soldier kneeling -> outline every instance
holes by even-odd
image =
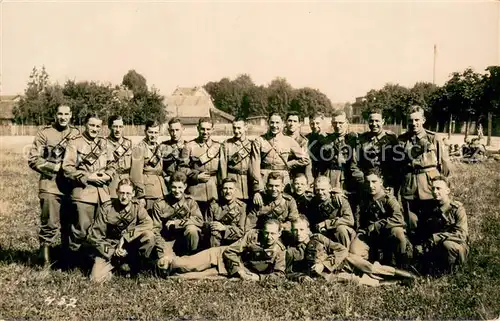
[[[155,238],[152,230],[153,226],[152,221],[144,207],[137,201],[133,200],[135,193],[132,183],[127,177],[118,183],[117,192],[118,198],[106,202],[99,207],[96,218],[89,230],[88,238],[89,242],[95,249],[97,253],[90,277],[91,281],[98,282],[104,282],[109,280],[112,276],[111,271],[116,267],[125,272],[137,272],[139,268],[138,263],[139,254],[148,259],[155,245]]]

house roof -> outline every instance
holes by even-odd
[[[179,96],[169,96],[165,98],[166,108],[167,114],[178,117],[210,117],[210,109],[214,107],[210,97],[202,96]]]
[[[230,121],[234,120],[235,118],[234,116],[228,113],[218,109],[214,107],[210,109],[210,113],[213,114],[221,116],[221,117],[226,119]]]
[[[21,97],[21,96],[17,94],[18,95],[0,95],[0,101],[15,101],[16,99]]]
[[[14,119],[13,111],[14,105],[15,107],[16,102],[11,100],[9,101],[2,101],[4,100],[0,101],[0,119]]]

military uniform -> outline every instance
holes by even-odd
[[[219,164],[220,143],[215,141],[210,138],[204,143],[200,137],[186,143],[181,153],[180,165],[187,174],[188,178],[188,188],[187,193],[191,195],[193,199],[198,202],[203,215],[206,215],[206,211],[208,207],[208,202],[212,199],[218,199],[217,180],[217,175]],[[211,176],[207,182],[200,182],[197,176],[203,172]]]
[[[87,182],[88,176],[94,173],[103,173],[112,178],[115,176],[116,164],[112,163],[107,150],[107,140],[103,137],[90,138],[85,132],[71,140],[67,146],[62,165],[65,176],[74,183],[71,196],[77,212],[77,219],[71,225],[70,248],[74,251],[79,250],[81,244],[86,238],[88,229],[94,220],[98,205],[110,200],[109,189],[108,188],[110,181],[106,181],[108,185],[98,186],[92,182]]]
[[[437,203],[432,211],[427,214],[423,224],[419,228],[419,243],[423,245],[430,253],[434,254],[431,260],[435,259],[441,261],[440,263],[448,267],[452,267],[464,263],[469,250],[468,243],[468,226],[466,213],[462,203],[452,200],[450,204],[441,206]]]
[[[154,204],[152,214],[154,228],[154,232],[156,236],[156,245],[158,252],[158,257],[168,256],[172,255],[172,244],[167,241],[175,241],[179,240],[184,241],[182,245],[186,247],[181,249],[192,253],[198,249],[201,230],[203,223],[203,217],[195,200],[189,195],[187,195],[179,201],[170,195],[166,195],[164,199],[159,200]],[[167,228],[168,222],[174,220],[180,220],[180,222],[174,226]]]
[[[163,154],[163,170],[166,181],[168,182],[172,174],[177,170],[180,163],[180,158],[181,152],[184,147],[186,143],[183,139],[176,141],[171,139],[160,143],[166,147]]]
[[[261,228],[264,222],[269,219],[277,219],[285,230],[289,231],[291,227],[290,224],[291,219],[298,216],[297,204],[291,196],[283,193],[277,199],[273,199],[266,194],[263,197],[263,206],[252,209],[248,216],[246,227],[245,227],[247,231],[256,227]]]
[[[117,140],[110,136],[107,137],[108,153],[110,154],[111,162],[116,163],[116,173],[111,182],[109,186],[110,194],[110,198],[117,198],[116,190],[119,182],[123,179],[128,178],[130,173],[132,158],[132,142],[129,138],[122,137],[118,140]]]
[[[247,201],[247,205],[250,198],[250,185],[248,177],[250,166],[250,156],[252,141],[248,139],[241,141],[233,137],[224,142],[221,147],[219,164],[220,168],[220,179],[222,180],[228,177],[236,180],[236,188],[237,186],[236,196],[241,199]]]
[[[304,193],[300,195],[294,193],[290,194],[295,201],[297,205],[297,209],[299,214],[307,215],[308,212],[309,214],[309,210],[310,204],[314,196],[312,192],[310,191],[305,191]]]
[[[61,169],[55,171],[57,165],[61,164],[63,159],[66,147],[69,141],[79,134],[79,130],[71,125],[64,128],[59,128],[56,123],[41,129],[36,135],[29,153],[28,163],[31,168],[41,174],[39,181],[39,195],[41,211],[41,225],[39,235],[39,239],[41,246],[55,244],[58,231],[61,227],[61,220],[65,221],[62,214],[66,211],[69,215],[69,200],[70,186],[65,178]],[[61,235],[61,240],[63,244],[67,245],[67,233],[64,226]]]
[[[291,178],[295,177],[297,174],[301,173],[305,174],[307,178],[309,183],[313,183],[313,179],[311,163],[310,161],[307,165],[303,166],[298,166],[295,168],[291,169],[290,174]],[[308,138],[300,133],[298,130],[296,133],[290,135],[286,134],[295,140],[303,150],[306,155],[308,155]]]
[[[420,133],[416,134],[409,132],[404,133],[398,137],[399,143],[396,159],[399,163],[403,173],[403,181],[401,185],[401,194],[403,202],[403,209],[407,226],[409,230],[413,230],[417,227],[417,223],[420,216],[431,209],[433,196],[432,195],[431,179],[441,174],[445,176],[449,176],[450,168],[443,148],[443,144],[438,138],[435,133],[425,130]]]
[[[395,146],[398,146],[398,137],[392,132],[383,130],[379,133],[373,133],[369,131],[359,135],[359,140],[358,167],[366,174],[369,169],[378,169],[384,178],[384,186],[393,188],[394,192],[394,195],[398,195],[398,178],[397,165],[394,161]]]
[[[383,193],[364,201],[361,206],[360,224],[358,234],[350,246],[350,251],[355,254],[359,255],[365,259],[379,260],[377,253],[375,252],[379,249],[384,250],[384,260],[387,264],[391,264],[392,254],[395,254],[397,262],[403,264],[406,258],[407,240],[405,232],[405,225],[401,207],[396,198],[392,195]]]
[[[337,204],[332,197],[326,201],[322,201],[315,197],[312,201],[307,216],[311,225],[311,230],[314,232],[320,232],[333,239],[339,242],[346,247],[350,247],[349,246],[356,233],[353,228],[354,224],[354,217],[350,206],[347,199],[344,197],[341,198],[340,204]],[[324,228],[327,231],[321,232]]]
[[[241,239],[227,247],[223,253],[224,262],[229,276],[235,276],[240,268],[245,270],[258,274],[261,280],[272,278],[280,278],[285,276],[285,270],[286,266],[285,257],[285,247],[279,240],[270,247],[263,246],[259,239],[259,235],[260,231],[256,229],[251,229]]]
[[[207,234],[210,236],[209,243],[210,241],[210,247],[216,247],[221,245],[226,245],[238,240],[238,239],[242,237],[245,229],[246,217],[246,204],[238,199],[236,199],[228,203],[225,199],[220,201],[214,200],[211,202],[208,210],[207,217],[209,221],[216,221],[221,223],[226,226],[226,231],[212,231],[208,228]]]
[[[146,201],[146,209],[151,212],[154,203],[159,199],[163,198],[163,196],[167,194],[167,189],[163,175],[163,157],[167,149],[166,145],[156,143],[154,144],[150,144],[144,139],[133,149],[131,167],[130,178],[136,188],[136,198],[144,198]]]
[[[314,132],[310,133],[306,135],[307,140],[308,138],[307,148],[311,161],[311,170],[313,178],[315,178],[322,174],[326,173],[328,162],[323,161],[324,155],[323,147],[327,142],[327,134],[323,132],[318,133]]]
[[[252,148],[250,156],[250,174],[252,182],[252,188],[254,192],[262,192],[267,181],[267,178],[270,173],[276,171],[281,173],[284,177],[284,185],[288,185],[290,181],[289,172],[294,169],[306,166],[310,163],[309,157],[300,146],[293,138],[284,135],[280,133],[273,137],[269,132],[255,139],[252,144]]]
[[[126,263],[133,265],[137,264],[136,257],[138,252],[147,258],[150,256],[155,244],[155,237],[153,231],[153,223],[146,210],[136,201],[132,201],[128,206],[123,207],[117,198],[102,204],[99,208],[95,220],[89,229],[88,237],[89,243],[93,246],[96,251],[96,256],[93,268],[90,276],[91,280],[98,282],[108,280],[111,276],[111,270],[117,265]],[[125,258],[117,258],[114,254],[117,246],[123,237],[124,243],[123,247],[128,253]]]

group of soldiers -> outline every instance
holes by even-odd
[[[332,118],[333,134],[323,130],[324,116],[318,112],[310,116],[311,134],[301,135],[299,114],[290,112],[284,120],[278,112],[268,115],[268,132],[252,140],[247,137],[247,122],[239,117],[232,122],[234,136],[221,143],[211,138],[214,123],[208,118],[199,118],[198,137],[189,141],[183,140],[183,124],[175,117],[168,122],[169,141],[158,142],[161,125],[154,121],[146,122],[144,139],[134,146],[131,140],[123,136],[124,123],[120,115],[108,118],[109,137],[101,137],[102,120],[98,114],[88,114],[83,132],[70,125],[72,115],[70,106],[60,105],[54,122],[37,133],[30,151],[29,166],[40,174],[39,195],[41,208],[40,253],[44,266],[51,265],[51,251],[60,230],[66,260],[77,265],[88,259],[92,260],[91,280],[100,282],[110,279],[113,270],[128,274],[151,267],[161,275],[194,278],[225,276],[254,280],[285,276],[295,280],[306,280],[319,277],[329,280],[350,280],[373,285],[386,278],[415,278],[408,270],[416,266],[422,271],[437,267],[440,271],[449,271],[465,261],[468,251],[467,219],[463,205],[451,198],[449,181],[450,165],[441,140],[434,133],[424,129],[424,110],[416,105],[409,110],[409,130],[399,136],[383,129],[384,122],[380,111],[372,111],[369,116],[369,131],[361,134],[349,132],[345,112],[336,112]]]

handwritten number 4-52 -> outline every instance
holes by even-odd
[[[69,307],[75,308],[76,306],[77,299],[73,298],[71,298],[68,300],[67,301],[65,296],[62,296],[59,300],[56,298],[48,297],[45,299],[45,303],[48,305],[64,306]]]

